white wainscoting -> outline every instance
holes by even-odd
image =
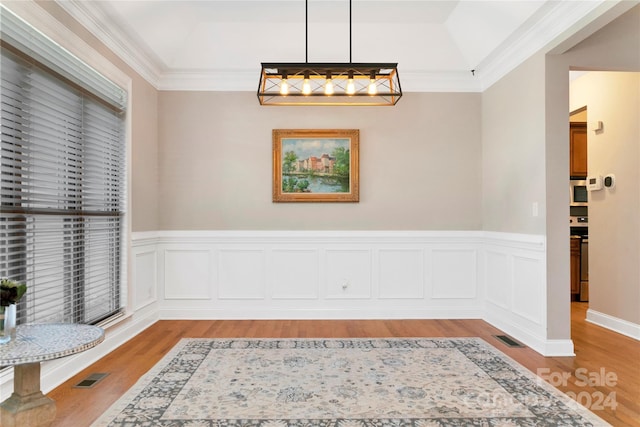
[[[547,324],[546,259],[546,244],[544,236],[485,232],[484,237],[484,282],[486,291],[484,319],[545,356],[573,356],[573,344],[571,340],[548,340],[546,336]]]
[[[171,231],[157,233],[158,280],[160,319],[282,319],[447,318],[483,318],[482,286],[478,272],[478,261],[482,255],[482,234],[478,232],[362,232],[223,231],[182,232]],[[139,269],[152,267],[152,263],[145,262]]]
[[[133,233],[135,304],[144,305],[155,298],[150,288],[156,288],[159,319],[282,319],[449,318],[453,319],[472,318],[484,319],[544,355],[569,355],[574,353],[571,340],[546,340],[546,248],[544,236],[475,231],[167,231],[150,233]]]
[[[482,318],[545,356],[570,355],[574,353],[571,340],[547,340],[546,335],[546,249],[544,236],[475,231],[393,231],[331,232],[311,231],[159,231],[132,233],[130,277],[127,318],[107,330],[106,342],[84,353],[44,364],[42,375],[42,387],[45,393],[160,319],[265,319],[288,318],[296,319],[417,318]],[[0,392],[4,395],[12,391],[12,371],[6,370],[0,374]],[[602,323],[602,316],[591,311],[589,320]],[[637,336],[638,332],[632,326],[629,336]]]

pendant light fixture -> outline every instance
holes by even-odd
[[[394,106],[402,95],[397,67],[397,63],[352,63],[352,0],[349,0],[349,63],[308,63],[308,0],[305,0],[305,63],[262,63],[261,71],[257,95],[261,105],[294,106],[308,106],[312,105],[335,106],[341,105],[352,106]]]

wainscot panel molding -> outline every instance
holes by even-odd
[[[165,249],[162,254],[164,273],[161,278],[164,283],[164,300],[198,299],[209,300],[211,297],[212,267],[211,256],[211,250],[207,248],[179,248]]]
[[[160,262],[158,280],[160,317],[164,319],[255,319],[436,318],[483,318],[483,308],[477,275],[477,259],[481,257],[482,233],[471,231],[421,232],[399,231],[168,231],[157,233],[156,244]],[[207,271],[205,253],[210,254],[211,265]]]
[[[443,318],[481,318],[544,355],[572,355],[574,350],[571,340],[547,340],[546,335],[546,244],[544,236],[481,231],[244,231],[166,231],[134,233],[135,279],[145,281],[134,285],[141,304],[154,299],[148,291],[151,279],[155,281],[159,319],[290,319]],[[152,246],[156,252],[156,275],[148,271],[154,265],[148,252]]]
[[[137,311],[152,303],[157,302],[157,289],[158,255],[155,245],[147,245],[143,246],[137,246],[132,249],[132,281],[137,285],[132,287],[132,295],[133,299],[132,303],[134,311]]]
[[[483,281],[486,291],[484,320],[497,327],[545,356],[574,356],[572,340],[549,340],[546,336],[546,313],[547,309],[546,298],[546,243],[545,236],[487,232],[484,236],[484,277]]]
[[[325,299],[355,299],[366,300],[371,298],[372,285],[373,251],[368,248],[345,247],[343,248],[328,248],[324,251],[326,271],[326,290]]]

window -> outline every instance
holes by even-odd
[[[123,308],[122,288],[125,199],[125,92],[2,7],[1,91],[0,250],[0,276],[25,282],[29,289],[18,305],[18,322],[54,322],[97,323],[121,312]]]

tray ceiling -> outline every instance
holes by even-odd
[[[261,62],[305,62],[305,2],[301,0],[219,0],[197,1],[147,0],[57,0],[59,4],[157,88],[169,90],[256,90]],[[480,91],[487,87],[534,53],[571,28],[577,26],[600,5],[603,1],[520,1],[449,0],[445,1],[395,0],[352,0],[352,62],[397,62],[404,91]],[[308,62],[349,62],[349,2],[345,0],[308,0]]]

